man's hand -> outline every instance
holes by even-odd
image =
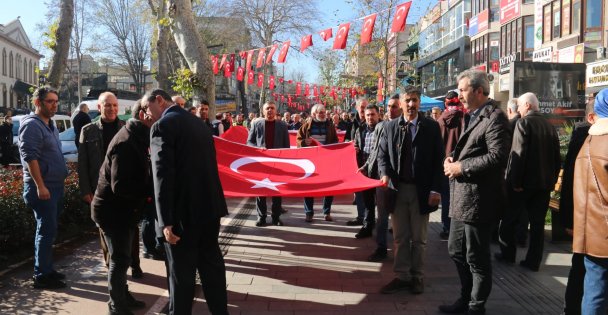
[[[428,201],[428,205],[432,207],[438,206],[441,200],[441,195],[438,193],[434,192],[430,192]]]
[[[458,162],[452,162],[452,157],[448,158],[444,161],[444,174],[450,178],[453,178],[458,177],[462,175],[462,172],[461,163],[457,161]]]
[[[83,201],[87,203],[87,204],[91,204],[93,198],[93,194],[87,194],[82,197]]]
[[[389,188],[388,187],[389,179],[389,177],[385,175],[386,176],[382,176],[380,180],[382,184],[382,188],[385,189]]]
[[[358,169],[356,173],[361,173],[365,176],[367,176],[367,174],[366,167],[362,167]]]
[[[51,198],[49,190],[43,185],[39,186],[41,187],[37,187],[37,191],[38,197],[40,200],[48,200]]]
[[[175,245],[181,238],[173,233],[172,230],[172,226],[165,226],[163,229],[163,233],[167,242],[173,245]]]

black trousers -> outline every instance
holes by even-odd
[[[455,263],[461,283],[461,298],[465,301],[469,301],[469,308],[473,310],[484,310],[488,298],[492,287],[492,274],[490,248],[491,233],[493,228],[491,224],[484,223],[474,224],[470,224],[452,219],[450,229],[448,244],[449,255]]]
[[[143,247],[145,253],[152,253],[156,252],[161,251],[163,246],[160,240],[163,239],[157,235],[156,226],[156,208],[153,202],[145,204],[143,211],[143,218],[141,222],[141,235]]]
[[[196,270],[201,278],[203,292],[210,312],[215,315],[228,314],[227,307],[227,298],[225,268],[223,257],[218,242],[220,223],[219,218],[213,222],[206,222],[201,228],[200,238],[189,243],[178,243],[174,245],[165,242],[165,248],[169,272],[170,300],[169,306],[170,314],[174,315],[191,314],[195,290]]]
[[[282,208],[282,198],[280,197],[272,197],[271,215],[274,219],[280,217]],[[267,210],[266,197],[257,197],[256,200],[256,209],[259,217],[262,218],[266,218],[267,216]]]
[[[581,315],[581,307],[584,288],[584,279],[586,271],[585,269],[584,260],[585,254],[573,253],[571,269],[568,276],[568,280],[565,293],[564,314],[567,315]]]
[[[128,309],[126,304],[127,284],[127,271],[131,263],[132,246],[134,237],[136,239],[136,228],[134,227],[122,227],[106,229],[101,230],[107,246],[109,259],[108,280],[108,288],[110,297],[109,306],[110,310],[120,311]]]
[[[500,245],[503,256],[508,259],[515,259],[516,253],[516,229],[523,212],[527,212],[530,225],[530,234],[528,251],[525,260],[528,265],[538,268],[542,260],[544,245],[544,231],[545,217],[548,210],[548,206],[550,198],[550,191],[546,190],[525,190],[522,192],[509,191],[509,209],[504,215],[499,228]]]

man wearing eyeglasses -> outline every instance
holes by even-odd
[[[58,131],[51,118],[55,115],[58,107],[58,92],[48,87],[40,87],[33,93],[33,103],[35,107],[35,113],[28,115],[22,119],[18,133],[19,137],[19,150],[23,167],[24,189],[24,202],[33,209],[37,225],[35,239],[34,267],[33,286],[38,289],[54,289],[66,287],[65,275],[56,271],[53,267],[52,248],[57,230],[57,221],[62,208],[58,204],[63,197],[64,187],[64,181],[68,173],[65,161],[62,154]]]

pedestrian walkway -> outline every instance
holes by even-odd
[[[316,200],[316,215],[313,223],[305,223],[302,198],[286,198],[283,205],[289,212],[281,217],[286,226],[255,227],[256,214],[253,199],[229,199],[231,215],[222,221],[221,245],[225,253],[230,313],[234,315],[277,314],[438,314],[437,305],[455,301],[459,291],[459,281],[453,264],[447,253],[447,242],[437,237],[440,230],[440,212],[431,215],[426,257],[425,293],[415,296],[406,291],[388,295],[380,294],[378,290],[392,279],[392,251],[387,260],[381,263],[366,262],[366,258],[376,249],[373,239],[354,239],[358,228],[346,226],[345,222],[355,217],[356,210],[350,195],[336,197],[332,211],[333,222],[324,221],[320,209],[321,200]],[[0,277],[0,314],[105,314],[107,310],[107,273],[101,261],[98,239],[78,248],[58,261],[60,271],[68,274],[69,289],[55,291],[40,291],[31,289],[31,265]],[[518,266],[494,262],[494,285],[487,306],[487,314],[560,314],[570,261],[569,244],[554,244],[547,242],[545,248],[545,260],[539,272],[531,272]],[[129,287],[136,298],[144,300],[149,308],[135,314],[155,314],[166,310],[167,296],[164,263],[157,261],[141,259],[145,278],[133,281],[129,276]],[[198,288],[193,314],[208,314],[202,293]],[[525,254],[520,248],[519,258]]]

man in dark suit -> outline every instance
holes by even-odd
[[[553,189],[561,167],[560,149],[557,131],[539,111],[539,103],[537,97],[532,93],[525,93],[518,98],[518,111],[521,117],[516,124],[513,135],[512,147],[507,168],[506,178],[510,193],[509,200],[509,210],[505,214],[501,222],[499,231],[501,252],[494,256],[499,260],[512,263],[516,258],[515,230],[522,212],[527,212],[530,223],[530,242],[525,260],[520,261],[520,265],[534,271],[538,271],[543,256],[544,234],[544,222],[550,198],[550,193]]]
[[[492,283],[490,241],[492,229],[500,211],[499,207],[504,203],[504,173],[510,146],[507,116],[489,96],[489,81],[485,72],[474,70],[469,70],[460,74],[458,78],[459,99],[468,110],[471,117],[451,156],[444,160],[444,172],[450,179],[451,198],[450,203],[450,214],[451,222],[448,246],[449,253],[457,268],[461,283],[460,297],[452,305],[439,305],[439,310],[444,313],[452,313],[485,314],[485,306],[491,290]]]
[[[392,214],[394,245],[394,264],[393,269],[396,277],[381,289],[381,293],[392,293],[409,288],[412,294],[419,294],[424,291],[423,272],[429,213],[438,209],[442,179],[442,163],[444,156],[443,143],[438,123],[431,119],[425,117],[419,113],[421,92],[413,86],[408,86],[401,95],[400,103],[403,113],[401,117],[386,123],[380,142],[378,154],[378,166],[381,182],[390,188],[390,194],[387,198],[388,209]]]
[[[272,101],[264,103],[262,111],[264,115],[264,119],[255,120],[252,124],[249,133],[247,144],[251,146],[270,149],[277,148],[290,148],[288,128],[287,124],[283,121],[276,119],[276,104]],[[260,227],[266,225],[267,210],[266,197],[258,197],[256,200],[256,209],[258,213],[258,219],[255,225]],[[278,226],[284,225],[280,218],[282,207],[281,208],[282,197],[272,197],[272,224]]]
[[[218,242],[221,217],[227,215],[227,207],[218,173],[216,157],[211,131],[200,119],[173,103],[169,94],[162,90],[156,89],[146,94],[143,99],[143,105],[148,106],[154,119],[160,119],[152,126],[150,143],[152,167],[158,223],[162,227],[165,240],[165,249],[169,267],[170,302],[169,306],[170,314],[191,314],[195,284],[195,274],[198,269],[208,307],[212,314],[228,314],[225,269],[225,265]]]
[[[75,144],[78,149],[79,146],[80,134],[83,127],[88,124],[92,121],[88,113],[89,111],[88,105],[85,103],[81,103],[78,107],[79,111],[74,118],[72,122],[75,134]]]

